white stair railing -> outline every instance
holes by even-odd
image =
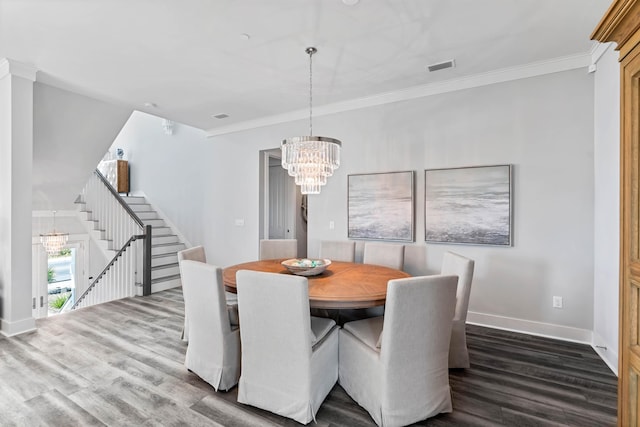
[[[71,310],[85,307],[109,301],[133,296],[135,292],[136,263],[136,241],[145,237],[144,235],[135,235],[130,238],[98,276],[80,296],[79,296],[71,307]]]
[[[86,205],[87,210],[91,212],[91,219],[97,222],[97,226],[104,234],[104,238],[112,243],[109,249],[119,250],[132,235],[144,233],[144,226],[142,222],[122,199],[100,172],[96,170],[91,177],[81,192],[81,196],[82,200]]]
[[[74,303],[71,309],[73,309],[135,295],[136,282],[142,282],[143,295],[149,295],[151,291],[151,226],[145,226],[142,222],[100,172],[96,170],[82,190],[80,197],[85,206],[90,219],[96,223],[96,227],[100,232],[105,240],[109,241],[109,249],[116,251],[115,255],[108,263],[104,269]]]

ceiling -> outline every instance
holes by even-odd
[[[208,130],[308,108],[309,64],[305,48],[312,45],[319,50],[313,58],[313,107],[366,97],[550,59],[589,53],[594,44],[588,39],[611,0],[363,0],[351,7],[337,0],[0,0],[0,56],[35,66],[41,82]],[[456,68],[427,73],[427,65],[455,58]],[[224,120],[211,116],[222,113],[230,115]]]

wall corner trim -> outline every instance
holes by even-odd
[[[614,46],[614,43],[596,43],[593,48],[591,52],[591,63],[593,64],[597,64],[598,62],[607,51],[608,50]]]
[[[0,80],[10,75],[14,75],[29,80],[33,82],[36,80],[36,75],[38,70],[34,67],[30,65],[19,62],[6,58],[0,58]]]
[[[598,333],[594,331],[593,334],[593,339],[592,346],[594,350],[600,357],[608,366],[615,375],[618,376],[618,355],[617,348],[611,348],[606,342]],[[603,343],[606,348],[603,348]]]

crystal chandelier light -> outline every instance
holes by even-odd
[[[326,184],[327,179],[340,164],[340,153],[341,141],[333,138],[318,136],[313,136],[312,125],[312,57],[318,50],[314,47],[308,47],[305,51],[309,56],[309,130],[309,136],[301,136],[288,138],[282,141],[281,145],[282,157],[282,167],[287,169],[289,175],[295,178],[295,184],[301,186],[301,194],[320,194],[321,187]]]
[[[56,211],[53,211],[53,232],[50,233],[40,234],[40,239],[43,246],[48,254],[51,255],[55,254],[61,251],[67,242],[69,235],[68,233],[60,233],[55,231],[55,217]]]

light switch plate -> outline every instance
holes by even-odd
[[[562,308],[563,306],[563,298],[560,296],[553,296],[553,308]]]

